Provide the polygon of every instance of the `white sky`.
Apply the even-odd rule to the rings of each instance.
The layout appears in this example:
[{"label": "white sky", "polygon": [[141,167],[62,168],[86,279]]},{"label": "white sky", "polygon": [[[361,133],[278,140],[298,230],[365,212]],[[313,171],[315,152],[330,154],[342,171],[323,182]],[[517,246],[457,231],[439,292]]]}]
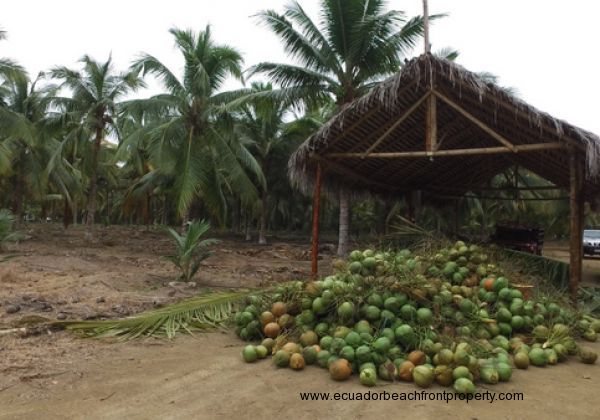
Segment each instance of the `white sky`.
[{"label": "white sky", "polygon": [[[600,115],[594,102],[600,91],[600,56],[597,52],[600,30],[597,20],[600,13],[600,2],[586,0],[430,0],[430,13],[448,12],[450,16],[434,24],[431,36],[434,51],[447,45],[460,50],[459,63],[474,71],[489,71],[499,76],[501,84],[516,88],[524,99],[540,109],[600,135]],[[181,59],[173,48],[173,41],[167,30],[174,26],[199,30],[210,22],[217,42],[231,44],[244,53],[247,66],[263,61],[288,61],[276,37],[250,17],[258,11],[269,8],[280,10],[285,2],[281,0],[104,0],[97,2],[78,0],[3,0],[0,27],[8,32],[8,40],[0,43],[0,57],[10,57],[19,61],[33,75],[54,65],[75,66],[77,59],[86,53],[102,61],[112,52],[116,67],[125,69],[139,52],[144,51],[154,55],[175,71],[181,67]],[[422,0],[389,0],[389,7],[406,11],[409,16],[422,13]],[[300,0],[303,7],[316,18],[319,0]]]}]

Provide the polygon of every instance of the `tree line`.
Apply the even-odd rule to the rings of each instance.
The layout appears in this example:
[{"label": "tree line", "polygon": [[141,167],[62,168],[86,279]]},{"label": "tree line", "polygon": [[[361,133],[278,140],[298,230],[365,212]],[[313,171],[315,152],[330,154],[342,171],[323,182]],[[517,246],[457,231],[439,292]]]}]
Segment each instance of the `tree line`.
[{"label": "tree line", "polygon": [[[61,217],[66,228],[70,223],[84,222],[86,239],[93,240],[95,223],[185,224],[192,219],[207,218],[217,225],[248,233],[257,229],[259,243],[266,243],[268,229],[308,231],[310,223],[310,199],[293,190],[287,178],[287,161],[292,151],[345,105],[366,93],[379,82],[399,70],[423,36],[423,17],[408,17],[401,11],[391,10],[385,0],[321,0],[318,22],[309,16],[298,2],[289,3],[282,11],[268,10],[258,13],[258,20],[280,40],[291,63],[264,62],[245,68],[242,54],[234,47],[215,39],[209,25],[200,31],[172,28],[169,33],[184,61],[183,72],[176,73],[150,52],[145,52],[126,69],[116,69],[110,57],[103,62],[83,55],[76,69],[58,65],[33,77],[13,59],[0,58],[0,207],[9,208],[20,222],[28,213],[40,218]],[[347,190],[325,203],[323,221],[326,229],[339,229],[339,254],[348,252],[349,223],[356,231],[383,231],[397,215],[404,213],[404,202],[388,203],[370,200],[350,205]],[[490,221],[478,220],[491,212],[482,203],[463,202],[462,223],[479,228]],[[145,99],[131,99],[133,93],[145,89],[148,76],[159,80],[163,92]],[[422,222],[434,225],[448,220],[441,209],[421,212]],[[222,90],[228,79],[243,81],[245,87],[232,91]],[[439,52],[450,59],[457,56],[453,50]],[[443,16],[430,16],[431,21]]]}]

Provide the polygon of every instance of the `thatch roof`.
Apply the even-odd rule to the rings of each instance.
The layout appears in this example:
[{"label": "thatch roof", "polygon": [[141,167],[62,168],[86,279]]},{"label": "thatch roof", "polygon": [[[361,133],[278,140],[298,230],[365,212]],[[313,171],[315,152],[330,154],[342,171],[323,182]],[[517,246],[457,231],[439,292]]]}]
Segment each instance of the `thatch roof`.
[{"label": "thatch roof", "polygon": [[[600,193],[600,140],[598,136],[536,109],[495,84],[486,82],[478,75],[453,62],[427,54],[407,62],[399,73],[381,83],[365,96],[349,104],[299,147],[289,160],[289,175],[294,184],[308,193],[313,186],[316,162],[320,161],[324,168],[323,187],[332,191],[343,185],[356,192],[367,191],[378,193],[395,194],[416,190],[442,191],[447,188],[464,193],[483,184],[506,168],[516,165],[530,170],[560,187],[569,187],[569,153],[574,150],[585,163],[584,196],[589,200]],[[437,95],[437,149],[433,155],[425,155],[426,96],[433,90]],[[457,156],[447,150],[493,148],[499,150]],[[512,153],[500,150],[508,145]],[[409,157],[407,152],[419,152]],[[505,139],[511,143],[501,143]]]}]

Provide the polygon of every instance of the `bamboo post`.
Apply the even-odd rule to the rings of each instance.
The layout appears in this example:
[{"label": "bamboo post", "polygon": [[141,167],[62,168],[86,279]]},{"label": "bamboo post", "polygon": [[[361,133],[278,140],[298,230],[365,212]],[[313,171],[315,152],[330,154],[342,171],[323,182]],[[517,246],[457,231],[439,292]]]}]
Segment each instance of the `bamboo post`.
[{"label": "bamboo post", "polygon": [[575,304],[577,300],[579,286],[582,276],[582,253],[583,207],[581,188],[582,181],[581,166],[578,157],[574,151],[572,151],[569,158],[570,168],[570,267],[570,289],[572,302]]},{"label": "bamboo post", "polygon": [[430,95],[427,102],[426,116],[425,127],[425,141],[426,145],[425,150],[428,152],[433,152],[437,150],[437,108],[436,99],[435,95]]},{"label": "bamboo post", "polygon": [[315,182],[313,197],[313,213],[312,236],[312,240],[311,259],[312,263],[311,272],[311,276],[314,280],[317,276],[318,270],[318,255],[319,233],[319,216],[320,204],[321,182],[321,164],[317,162]]}]

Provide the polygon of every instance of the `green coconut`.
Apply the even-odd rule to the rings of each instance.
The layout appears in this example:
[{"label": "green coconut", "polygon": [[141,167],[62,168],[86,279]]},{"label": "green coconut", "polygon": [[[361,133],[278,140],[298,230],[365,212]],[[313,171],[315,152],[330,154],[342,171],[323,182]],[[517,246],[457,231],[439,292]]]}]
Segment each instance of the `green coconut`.
[{"label": "green coconut", "polygon": [[255,350],[259,359],[263,359],[266,358],[269,352],[269,350],[263,345],[259,345],[255,347]]},{"label": "green coconut", "polygon": [[308,346],[310,347],[304,347],[302,350],[302,354],[304,358],[306,364],[309,365],[314,364],[317,360],[317,358],[318,352],[316,348],[312,346]]},{"label": "green coconut", "polygon": [[543,349],[539,348],[532,348],[528,355],[530,360],[531,364],[535,366],[540,367],[546,366],[548,362],[546,353]]},{"label": "green coconut", "polygon": [[300,343],[304,346],[311,346],[317,344],[319,341],[318,335],[313,331],[307,331],[300,335]]},{"label": "green coconut", "polygon": [[330,352],[326,350],[322,350],[317,353],[317,362],[320,367],[325,368],[328,366],[328,361],[331,356]]},{"label": "green coconut", "polygon": [[255,347],[252,345],[248,345],[243,348],[242,354],[243,358],[246,363],[252,363],[258,360],[259,357]]},{"label": "green coconut", "polygon": [[595,342],[598,340],[597,333],[592,329],[588,329],[588,330],[584,332],[583,337],[586,340],[591,342]]},{"label": "green coconut", "polygon": [[366,345],[361,345],[356,349],[355,353],[355,357],[358,362],[362,363],[371,362],[372,360],[372,356],[370,347]]},{"label": "green coconut", "polygon": [[487,364],[482,366],[480,370],[480,377],[483,382],[487,384],[497,384],[499,381],[499,374],[496,368],[491,364]]},{"label": "green coconut", "polygon": [[558,362],[558,356],[554,349],[550,348],[547,348],[543,350],[546,354],[547,362],[550,365],[556,365]]},{"label": "green coconut", "polygon": [[453,369],[453,379],[455,380],[461,378],[467,378],[471,380],[473,379],[473,376],[469,370],[468,367],[464,366],[458,366]]},{"label": "green coconut", "polygon": [[511,366],[507,363],[503,362],[500,362],[496,364],[496,368],[499,376],[499,380],[503,382],[509,381],[512,375],[512,370]]},{"label": "green coconut", "polygon": [[371,368],[365,368],[360,372],[359,379],[361,384],[370,387],[375,386],[377,381],[377,375],[375,370]]},{"label": "green coconut", "polygon": [[354,331],[350,331],[346,336],[344,340],[345,340],[346,344],[353,347],[353,348],[357,348],[362,342],[362,338],[361,340],[360,334]]},{"label": "green coconut", "polygon": [[529,355],[524,351],[517,351],[517,352],[514,356],[514,357],[513,361],[516,367],[520,369],[527,369],[529,366],[530,362]]},{"label": "green coconut", "polygon": [[443,365],[449,365],[453,362],[454,358],[454,353],[450,350],[445,348],[440,350],[437,354],[438,358],[438,364]]},{"label": "green coconut", "polygon": [[430,325],[433,321],[433,315],[432,311],[428,308],[419,308],[416,313],[418,322],[423,325]]},{"label": "green coconut", "polygon": [[278,350],[273,357],[273,361],[275,365],[276,366],[280,368],[287,367],[289,366],[291,355],[290,353],[284,350]]},{"label": "green coconut", "polygon": [[378,373],[378,377],[386,381],[393,381],[394,379],[397,375],[397,369],[395,365],[395,364],[388,360],[384,363],[380,365],[379,364]]},{"label": "green coconut", "polygon": [[424,388],[429,387],[433,382],[435,378],[434,371],[430,366],[424,365],[419,365],[414,368],[412,372],[413,376],[413,380],[417,386]]},{"label": "green coconut", "polygon": [[467,378],[462,377],[457,379],[454,381],[454,385],[453,387],[456,392],[463,395],[474,394],[475,390],[475,386],[471,380]]},{"label": "green coconut", "polygon": [[587,364],[593,364],[597,361],[598,354],[588,347],[580,347],[579,349],[579,353],[578,353],[580,361]]},{"label": "green coconut", "polygon": [[333,341],[333,337],[332,337],[328,335],[321,338],[319,344],[321,349],[324,350],[329,350]]},{"label": "green coconut", "polygon": [[444,386],[450,386],[453,382],[454,378],[453,377],[453,370],[451,367],[444,365],[437,365],[434,370],[435,380],[439,385]]},{"label": "green coconut", "polygon": [[388,352],[388,351],[391,347],[391,342],[389,338],[387,337],[380,337],[374,341],[372,345],[373,349],[381,354],[384,354]]},{"label": "green coconut", "polygon": [[345,346],[340,350],[339,354],[340,358],[342,358],[347,360],[352,363],[355,359],[355,351],[353,347],[351,346]]}]

